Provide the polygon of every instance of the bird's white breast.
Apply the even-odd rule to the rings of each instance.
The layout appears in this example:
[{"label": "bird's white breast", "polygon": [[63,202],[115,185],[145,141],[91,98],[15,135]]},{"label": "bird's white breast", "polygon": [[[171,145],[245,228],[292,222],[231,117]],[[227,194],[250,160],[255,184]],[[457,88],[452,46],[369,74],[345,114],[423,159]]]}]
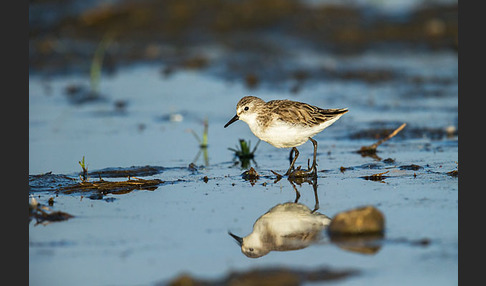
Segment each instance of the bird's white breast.
[{"label": "bird's white breast", "polygon": [[334,118],[321,124],[310,127],[305,125],[297,124],[290,124],[280,120],[276,120],[268,125],[258,122],[256,114],[248,114],[239,118],[246,122],[253,133],[256,136],[260,139],[278,148],[283,148],[296,147],[301,145],[308,141],[309,137],[312,137],[326,128],[336,121],[339,117]]}]

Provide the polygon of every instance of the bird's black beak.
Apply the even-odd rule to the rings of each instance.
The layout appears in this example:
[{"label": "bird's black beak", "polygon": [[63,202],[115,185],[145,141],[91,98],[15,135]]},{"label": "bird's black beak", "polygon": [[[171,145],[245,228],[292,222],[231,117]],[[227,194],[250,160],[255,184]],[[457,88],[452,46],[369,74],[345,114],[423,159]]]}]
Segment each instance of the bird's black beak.
[{"label": "bird's black beak", "polygon": [[224,127],[225,128],[234,122],[238,120],[239,120],[239,116],[237,115],[236,115],[227,123],[226,124]]},{"label": "bird's black beak", "polygon": [[237,242],[240,247],[241,247],[243,242],[243,238],[240,237],[233,234],[234,233],[228,232],[228,234],[234,238]]}]

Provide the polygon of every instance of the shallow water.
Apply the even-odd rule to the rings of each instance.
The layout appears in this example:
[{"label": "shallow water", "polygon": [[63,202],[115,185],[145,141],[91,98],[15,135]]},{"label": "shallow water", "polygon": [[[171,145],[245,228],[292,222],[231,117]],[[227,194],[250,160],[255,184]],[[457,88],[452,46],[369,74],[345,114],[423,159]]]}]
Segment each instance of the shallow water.
[{"label": "shallow water", "polygon": [[[31,189],[31,193],[42,205],[54,196],[53,209],[71,213],[75,218],[46,225],[29,224],[29,279],[32,284],[55,285],[68,281],[73,285],[124,285],[164,283],[185,272],[199,278],[216,279],[236,270],[242,271],[273,266],[308,269],[325,266],[334,269],[357,269],[360,274],[342,279],[340,284],[398,284],[405,285],[456,284],[458,264],[458,179],[446,174],[457,168],[458,136],[434,138],[426,130],[457,125],[457,56],[450,52],[426,57],[409,55],[410,60],[396,60],[391,56],[380,62],[374,54],[349,60],[356,65],[379,65],[414,76],[448,78],[453,83],[438,85],[431,84],[417,88],[401,81],[390,81],[378,84],[368,84],[361,81],[314,82],[297,95],[278,89],[261,89],[250,91],[240,84],[227,82],[207,73],[181,71],[167,78],[161,75],[160,67],[143,65],[121,69],[115,75],[102,77],[100,89],[105,100],[83,104],[70,103],[64,91],[71,84],[87,84],[85,78],[75,76],[53,77],[30,76],[29,112],[29,174],[34,175],[50,172],[76,178],[81,169],[78,163],[84,155],[90,172],[109,167],[163,166],[162,173],[144,177],[168,181],[153,191],[136,190],[124,195],[107,194],[102,200],[93,200],[82,194],[56,194],[51,191]],[[266,99],[289,98],[331,108],[348,107],[351,111],[315,138],[318,142],[318,184],[319,212],[331,217],[339,212],[363,205],[373,205],[384,213],[386,220],[386,234],[376,254],[362,254],[343,249],[325,239],[304,249],[284,252],[272,252],[256,260],[244,256],[228,231],[244,236],[250,233],[255,220],[275,205],[296,200],[296,193],[286,177],[277,182],[270,170],[283,173],[288,166],[288,150],[277,149],[262,141],[258,147],[252,165],[262,177],[254,185],[240,177],[243,170],[229,149],[236,146],[239,138],[250,140],[253,147],[257,140],[243,122],[238,122],[225,129],[223,125],[233,116],[237,100],[248,93]],[[394,129],[403,122],[408,123],[401,136],[397,136],[378,147],[379,160],[355,153],[361,146],[375,143],[375,138],[351,139],[352,133],[386,127]],[[198,156],[199,143],[187,129],[192,129],[201,136],[205,117],[209,123],[209,147]],[[312,209],[315,205],[312,185],[306,183],[297,187],[301,196],[298,201]],[[312,152],[312,144],[306,143],[300,149],[299,165],[305,165]],[[388,171],[383,181],[366,180],[361,177]],[[124,110],[116,110],[114,102],[118,100],[127,101]],[[423,92],[427,88],[439,90],[440,96],[428,95]],[[420,166],[416,171],[406,169],[413,164]],[[416,128],[424,133],[407,132]],[[194,161],[196,169],[188,167]],[[431,243],[416,243],[423,239]]]},{"label": "shallow water", "polygon": [[[457,285],[458,278],[458,178],[448,172],[458,171],[458,71],[457,52],[452,49],[386,48],[386,42],[353,54],[336,54],[311,48],[277,31],[269,43],[281,43],[282,53],[258,66],[260,60],[275,56],[255,44],[255,48],[231,47],[235,39],[230,38],[230,49],[242,49],[244,53],[228,52],[228,47],[202,43],[195,48],[208,58],[210,64],[204,68],[175,68],[170,64],[131,62],[101,75],[98,98],[89,97],[90,81],[88,73],[47,73],[32,67],[29,77],[29,196],[54,211],[66,212],[75,216],[65,221],[37,223],[33,218],[29,223],[29,283],[36,285],[115,285],[164,285],[185,273],[196,279],[216,282],[233,273],[282,267],[298,271],[312,271],[321,268],[355,273],[329,282],[341,285]],[[250,141],[252,148],[259,142],[244,122],[239,121],[224,129],[224,124],[235,115],[236,102],[248,94],[267,100],[288,98],[327,108],[349,108],[349,112],[327,129],[314,137],[318,143],[318,174],[316,182],[298,184],[285,178],[278,180],[272,172],[284,173],[289,165],[289,152],[260,141],[250,165],[244,167],[229,148],[236,148],[239,139]],[[256,220],[276,205],[296,201],[331,218],[341,212],[365,205],[373,205],[385,215],[385,234],[383,238],[346,246],[332,241],[325,230],[319,239],[304,249],[271,252],[259,258],[246,257],[228,231],[242,237],[251,233]],[[67,192],[61,188],[79,182],[83,156],[88,167],[88,181],[125,181],[129,179],[157,179],[163,181],[155,189],[120,192]],[[399,134],[380,145],[375,157],[359,155],[356,151],[381,139],[403,123],[408,124]],[[309,142],[299,147],[300,156],[296,164],[305,167],[314,150]],[[208,147],[204,150],[192,132],[202,137],[205,119],[208,123]],[[251,166],[261,175],[256,181],[245,180],[241,174]],[[396,12],[406,1],[392,2],[380,8]],[[378,180],[369,179],[373,174],[383,174]],[[39,6],[32,6],[33,20]],[[253,82],[241,75],[253,75]]]}]

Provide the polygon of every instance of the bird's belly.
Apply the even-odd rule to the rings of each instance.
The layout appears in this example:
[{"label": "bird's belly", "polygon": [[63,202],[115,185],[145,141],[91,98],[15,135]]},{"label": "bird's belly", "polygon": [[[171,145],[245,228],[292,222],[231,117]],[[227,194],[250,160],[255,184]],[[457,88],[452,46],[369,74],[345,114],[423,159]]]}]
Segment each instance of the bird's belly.
[{"label": "bird's belly", "polygon": [[296,147],[301,145],[308,141],[308,138],[314,136],[317,132],[309,128],[302,127],[298,126],[289,127],[283,124],[269,127],[264,130],[252,130],[255,135],[262,140],[278,148],[283,148]]}]

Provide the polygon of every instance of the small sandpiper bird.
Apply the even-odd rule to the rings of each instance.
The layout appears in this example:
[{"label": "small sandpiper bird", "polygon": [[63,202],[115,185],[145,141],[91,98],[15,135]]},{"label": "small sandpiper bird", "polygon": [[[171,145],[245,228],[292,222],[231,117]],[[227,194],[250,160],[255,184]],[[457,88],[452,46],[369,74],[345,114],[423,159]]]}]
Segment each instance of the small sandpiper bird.
[{"label": "small sandpiper bird", "polygon": [[237,242],[240,245],[242,253],[251,258],[257,258],[267,254],[271,251],[284,251],[301,249],[320,241],[322,237],[322,231],[330,224],[331,220],[328,216],[311,210],[306,206],[301,203],[290,203],[278,204],[256,220],[254,224],[252,233],[242,238],[230,232],[228,232]]},{"label": "small sandpiper bird", "polygon": [[[258,97],[250,96],[246,96],[239,101],[236,108],[236,115],[224,126],[225,128],[237,120],[241,120],[247,123],[253,134],[262,140],[278,148],[288,148],[292,147],[290,154],[291,164],[285,175],[291,175],[294,168],[294,165],[299,153],[296,147],[301,145],[311,139],[314,147],[313,166],[305,172],[300,171],[298,175],[307,174],[317,174],[317,168],[316,158],[317,154],[317,142],[311,138],[332,124],[348,111],[348,108],[336,109],[324,109],[304,103],[290,100],[273,100],[266,102]],[[293,153],[295,153],[295,157],[291,158]]]}]

